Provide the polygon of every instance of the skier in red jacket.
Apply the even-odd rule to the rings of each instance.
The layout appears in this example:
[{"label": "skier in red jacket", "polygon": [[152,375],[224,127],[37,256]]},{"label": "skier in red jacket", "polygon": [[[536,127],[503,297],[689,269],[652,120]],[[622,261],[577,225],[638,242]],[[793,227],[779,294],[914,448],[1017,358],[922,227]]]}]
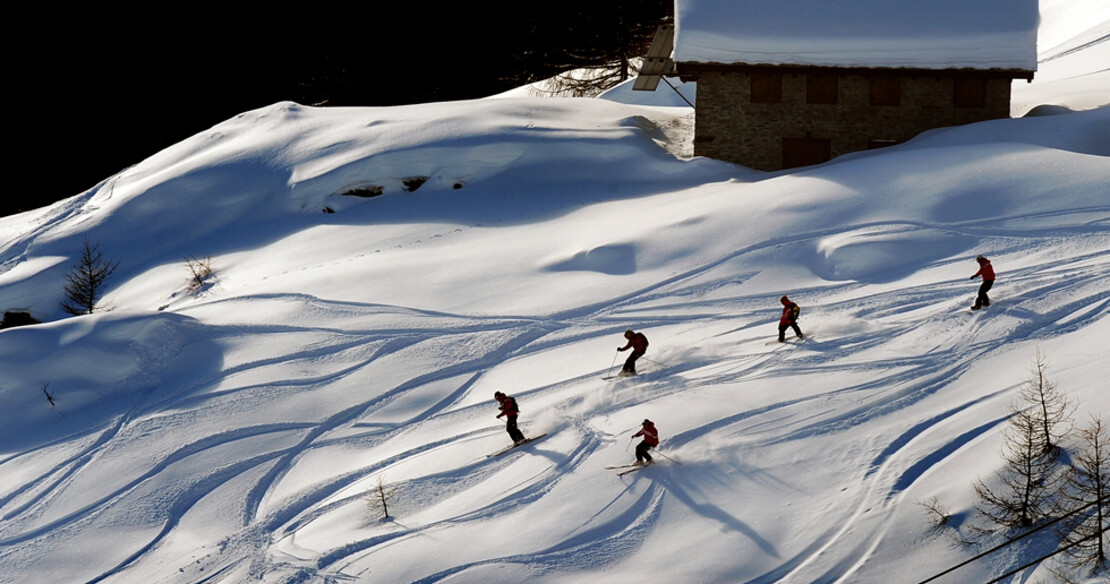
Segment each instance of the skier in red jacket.
[{"label": "skier in red jacket", "polygon": [[802,338],[804,336],[797,324],[797,320],[800,313],[800,308],[785,295],[783,295],[780,300],[783,305],[783,309],[778,328],[779,335],[778,342],[785,342],[785,330],[792,327],[797,337]]},{"label": "skier in red jacket", "polygon": [[643,440],[637,445],[636,450],[637,464],[643,465],[653,463],[652,457],[648,454],[648,450],[659,445],[658,432],[653,424],[650,420],[646,419],[642,423],[642,429],[631,437],[634,438],[642,436]]},{"label": "skier in red jacket", "polygon": [[518,445],[526,440],[523,434],[517,427],[517,417],[519,413],[518,407],[514,398],[498,391],[493,395],[499,403],[501,412],[496,416],[500,419],[503,415],[507,417],[506,430],[515,444]]},{"label": "skier in red jacket", "polygon": [[619,375],[623,377],[636,375],[635,364],[637,360],[645,354],[649,343],[645,335],[641,333],[635,332],[628,328],[623,335],[628,341],[626,345],[617,349],[617,351],[624,351],[631,348],[632,352],[626,361]]},{"label": "skier in red jacket", "polygon": [[990,301],[987,293],[993,285],[995,278],[995,273],[990,261],[980,254],[976,259],[980,267],[979,271],[970,277],[971,281],[978,277],[982,277],[982,283],[978,291],[975,303],[970,310],[978,310],[990,305]]}]

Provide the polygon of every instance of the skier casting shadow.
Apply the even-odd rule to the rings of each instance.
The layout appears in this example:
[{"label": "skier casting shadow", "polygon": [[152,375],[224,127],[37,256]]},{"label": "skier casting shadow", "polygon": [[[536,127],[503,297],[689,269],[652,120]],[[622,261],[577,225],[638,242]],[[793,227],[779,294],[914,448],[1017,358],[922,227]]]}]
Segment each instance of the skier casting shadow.
[{"label": "skier casting shadow", "polygon": [[524,436],[517,426],[517,419],[519,410],[515,399],[497,390],[494,395],[495,399],[499,402],[500,412],[497,416],[498,419],[506,415],[506,430],[516,446],[526,441]]},{"label": "skier casting shadow", "polygon": [[786,295],[783,295],[780,300],[783,305],[783,309],[778,328],[778,342],[785,342],[785,332],[787,328],[792,328],[798,338],[803,338],[804,336],[797,324],[797,320],[800,314],[800,307],[789,299]]},{"label": "skier casting shadow", "polygon": [[642,429],[631,437],[634,439],[642,436],[643,440],[637,445],[635,451],[638,465],[645,465],[653,463],[653,459],[648,452],[652,448],[658,446],[659,442],[658,436],[658,432],[653,423],[649,419],[645,419],[642,423]]},{"label": "skier casting shadow", "polygon": [[978,310],[982,308],[990,306],[990,301],[987,292],[992,288],[995,278],[995,273],[990,261],[980,254],[976,259],[980,267],[979,271],[970,277],[971,281],[978,277],[982,277],[982,283],[978,291],[975,303],[970,310]]},{"label": "skier casting shadow", "polygon": [[625,362],[619,376],[624,377],[636,375],[635,365],[637,360],[645,354],[649,343],[645,335],[639,332],[635,332],[631,329],[627,329],[623,335],[628,341],[626,345],[617,349],[618,352],[627,350],[631,348],[632,352]]}]

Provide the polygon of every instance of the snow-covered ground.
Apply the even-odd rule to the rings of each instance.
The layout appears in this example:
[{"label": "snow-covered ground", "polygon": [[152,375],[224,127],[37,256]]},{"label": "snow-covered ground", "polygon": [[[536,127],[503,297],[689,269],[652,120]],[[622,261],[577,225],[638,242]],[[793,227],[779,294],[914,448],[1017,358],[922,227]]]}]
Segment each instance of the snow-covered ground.
[{"label": "snow-covered ground", "polygon": [[[387,108],[316,109],[285,103],[239,115],[49,208],[0,219],[0,309],[26,308],[45,323],[0,331],[0,582],[207,583],[278,582],[916,583],[975,554],[952,541],[975,521],[973,481],[995,472],[1008,409],[1038,350],[1048,358],[1052,380],[1079,404],[1076,421],[1110,413],[1110,318],[1110,115],[1105,32],[1061,17],[1042,19],[1059,37],[1034,84],[1015,84],[1015,107],[1043,114],[930,132],[906,144],[791,172],[759,173],[716,161],[675,157],[689,139],[689,108],[632,105],[611,99],[511,98]],[[86,237],[119,264],[99,313],[66,319],[58,307],[63,281]],[[654,420],[663,437],[655,466],[621,477],[604,467],[633,460],[631,435],[645,417]],[[1038,541],[964,567],[942,582],[983,582],[1036,556]],[[486,457],[509,443],[492,397],[496,390],[518,397],[524,433],[547,437],[499,457]],[[602,381],[620,363],[626,327],[645,332],[652,342],[637,378]],[[800,302],[807,341],[782,345],[773,342],[782,293]],[[976,254],[990,256],[999,274],[990,309],[971,314]],[[952,510],[954,527],[937,533],[917,503],[935,498]],[[210,258],[216,275],[197,291],[187,287],[186,258]],[[385,521],[367,507],[367,492],[379,482],[397,491]],[[1048,564],[1025,570],[1013,582],[1047,578]],[[384,189],[373,199],[341,194],[372,186]]]}]

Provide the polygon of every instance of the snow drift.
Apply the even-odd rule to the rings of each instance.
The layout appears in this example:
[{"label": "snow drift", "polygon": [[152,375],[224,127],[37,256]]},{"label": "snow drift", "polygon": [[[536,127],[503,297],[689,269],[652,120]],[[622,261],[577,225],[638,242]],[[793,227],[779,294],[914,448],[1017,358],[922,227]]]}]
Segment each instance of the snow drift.
[{"label": "snow drift", "polygon": [[[792,172],[760,173],[710,160],[675,157],[663,147],[687,121],[687,110],[628,105],[606,100],[500,98],[391,108],[316,109],[285,103],[241,114],[49,208],[0,219],[0,307],[28,309],[45,323],[0,331],[0,581],[131,582],[631,582],[916,582],[968,557],[924,520],[917,502],[936,496],[951,506],[957,526],[974,520],[973,479],[993,473],[1010,400],[1038,349],[1048,356],[1057,385],[1081,404],[1078,419],[1110,410],[1104,348],[1110,336],[1110,110],[1106,107],[933,131],[903,145]],[[86,237],[121,264],[97,314],[62,319],[61,282]],[[663,438],[655,466],[619,479],[603,467],[631,460],[630,436],[645,416],[655,421]],[[501,457],[486,458],[508,442],[491,397],[496,390],[518,397],[524,433],[548,436]],[[645,332],[652,342],[637,378],[605,382],[627,326]],[[783,346],[772,342],[781,293],[801,303],[806,342]],[[970,314],[976,253],[991,257],[1000,275],[989,310]],[[1020,551],[965,567],[954,581],[982,581],[1018,563]],[[366,493],[380,480],[399,491],[387,520],[367,510]],[[185,257],[211,257],[215,275],[197,290],[188,286]]]}]

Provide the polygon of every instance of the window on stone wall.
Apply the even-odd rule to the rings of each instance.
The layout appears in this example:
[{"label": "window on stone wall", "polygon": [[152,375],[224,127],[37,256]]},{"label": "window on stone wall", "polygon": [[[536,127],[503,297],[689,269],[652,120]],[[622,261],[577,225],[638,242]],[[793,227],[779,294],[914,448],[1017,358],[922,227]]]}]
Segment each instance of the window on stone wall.
[{"label": "window on stone wall", "polygon": [[781,73],[753,73],[751,76],[751,103],[782,103],[782,77]]},{"label": "window on stone wall", "polygon": [[803,137],[787,137],[782,140],[782,165],[784,169],[823,163],[831,159],[831,139],[825,138]]},{"label": "window on stone wall", "polygon": [[954,107],[967,107],[980,108],[986,106],[986,80],[982,78],[956,78],[954,88]]},{"label": "window on stone wall", "polygon": [[870,98],[869,103],[873,106],[896,106],[901,104],[901,93],[902,95],[901,80],[899,77],[887,77],[870,77]]},{"label": "window on stone wall", "polygon": [[806,102],[809,104],[838,104],[838,84],[839,78],[835,75],[827,74],[807,75]]}]

